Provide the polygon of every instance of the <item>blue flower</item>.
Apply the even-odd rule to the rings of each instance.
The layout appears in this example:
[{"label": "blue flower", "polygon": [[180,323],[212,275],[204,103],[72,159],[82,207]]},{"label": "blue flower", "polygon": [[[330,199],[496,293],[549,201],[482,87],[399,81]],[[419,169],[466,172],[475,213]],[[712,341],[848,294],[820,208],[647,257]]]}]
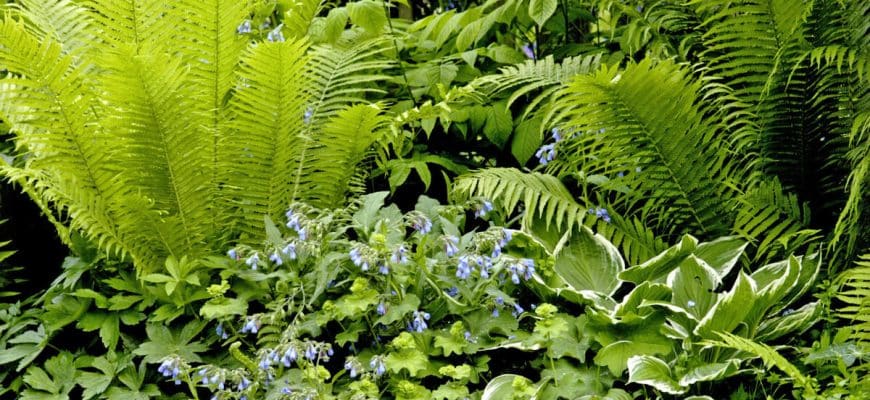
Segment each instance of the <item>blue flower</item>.
[{"label": "blue flower", "polygon": [[283,261],[278,251],[274,251],[269,257],[270,261],[279,266],[283,264]]},{"label": "blue flower", "polygon": [[246,20],[241,23],[237,28],[237,33],[240,34],[246,34],[251,32],[252,28],[251,21],[246,19]]},{"label": "blue flower", "polygon": [[252,268],[250,269],[256,270],[260,261],[257,253],[255,253],[249,257],[244,263],[250,267]]},{"label": "blue flower", "polygon": [[361,266],[363,262],[363,260],[361,252],[359,248],[357,247],[353,247],[349,252],[349,256],[353,263],[357,266]]},{"label": "blue flower", "polygon": [[290,242],[281,251],[284,255],[288,257],[292,260],[294,260],[297,258],[296,247],[295,243]]},{"label": "blue flower", "polygon": [[612,222],[608,212],[605,208],[597,208],[595,209],[590,209],[589,211],[590,213],[594,213],[597,217],[608,223]]},{"label": "blue flower", "polygon": [[296,361],[298,357],[297,351],[294,346],[290,346],[284,353],[281,359],[285,367],[290,367],[292,363]]},{"label": "blue flower", "polygon": [[310,124],[313,116],[314,111],[312,107],[310,105],[305,111],[303,115],[303,120],[304,124]]},{"label": "blue flower", "polygon": [[281,393],[284,394],[291,394],[293,390],[288,387],[284,387],[281,389]]},{"label": "blue flower", "polygon": [[514,310],[511,314],[515,317],[517,317],[525,311],[518,303],[515,303],[513,304]]},{"label": "blue flower", "polygon": [[457,246],[459,242],[459,238],[455,236],[449,235],[444,237],[445,247],[445,252],[448,257],[454,256],[459,250],[458,246]]},{"label": "blue flower", "polygon": [[494,301],[495,301],[495,304],[499,306],[503,306],[504,304],[504,298],[501,296],[497,296]]},{"label": "blue flower", "polygon": [[238,391],[242,391],[250,387],[251,382],[246,377],[242,377],[237,387]]},{"label": "blue flower", "polygon": [[556,156],[555,143],[550,143],[552,144],[547,144],[540,147],[535,154],[539,161],[540,165],[546,165],[550,162],[554,160]]},{"label": "blue flower", "polygon": [[473,269],[468,263],[469,259],[468,256],[461,256],[458,263],[457,268],[456,277],[462,279],[466,279],[470,276]]},{"label": "blue flower", "polygon": [[409,260],[405,254],[407,250],[402,243],[394,250],[391,256],[390,261],[395,264],[404,264]]},{"label": "blue flower", "polygon": [[316,347],[313,343],[309,343],[309,344],[306,348],[305,352],[305,356],[308,360],[313,361],[317,358],[318,352]]},{"label": "blue flower", "polygon": [[536,42],[531,44],[528,43],[522,47],[522,52],[530,59],[535,60],[536,58],[535,51],[537,48]]},{"label": "blue flower", "polygon": [[388,266],[384,263],[379,263],[379,267],[378,272],[383,275],[388,275],[390,271]]},{"label": "blue flower", "polygon": [[446,291],[446,294],[451,297],[455,297],[459,294],[459,290],[456,286],[452,286],[451,288]]},{"label": "blue flower", "polygon": [[378,376],[382,376],[386,371],[386,367],[383,356],[374,356],[370,361],[369,366],[375,373]]},{"label": "blue flower", "polygon": [[247,321],[241,330],[241,333],[248,333],[257,334],[258,332],[259,326],[259,322],[256,317],[252,317],[247,320]]},{"label": "blue flower", "polygon": [[377,314],[382,316],[386,314],[386,307],[384,303],[382,302],[380,303],[379,303],[376,309]]},{"label": "blue flower", "polygon": [[411,330],[420,333],[428,328],[427,322],[430,318],[430,314],[426,312],[422,311],[414,311],[413,316],[413,320],[411,326]]},{"label": "blue flower", "polygon": [[222,339],[225,340],[229,337],[227,333],[224,329],[222,325],[222,323],[219,323],[217,327],[215,329],[216,334]]},{"label": "blue flower", "polygon": [[562,140],[561,132],[558,128],[554,127],[551,131],[551,135],[555,142],[558,142]]},{"label": "blue flower", "polygon": [[465,331],[464,334],[464,338],[467,342],[472,343],[476,343],[476,341],[473,337],[470,331]]},{"label": "blue flower", "polygon": [[169,358],[164,360],[158,368],[158,372],[162,374],[165,377],[170,377],[176,380],[180,372],[178,364],[178,360],[173,358]]},{"label": "blue flower", "polygon": [[412,228],[421,234],[426,234],[430,232],[432,228],[432,222],[424,215],[420,213],[415,213],[411,218],[411,224]]},{"label": "blue flower", "polygon": [[274,29],[268,33],[266,40],[270,42],[284,42],[285,40],[282,31],[283,24],[280,24]]},{"label": "blue flower", "polygon": [[344,369],[348,371],[351,378],[355,378],[357,377],[359,373],[358,368],[359,367],[357,363],[352,359],[347,359],[344,365]]},{"label": "blue flower", "polygon": [[236,249],[230,249],[227,253],[228,257],[234,260],[239,260],[239,256]]},{"label": "blue flower", "polygon": [[477,206],[474,213],[475,217],[480,218],[486,216],[489,212],[493,210],[493,205],[490,201],[486,200],[485,200]]}]

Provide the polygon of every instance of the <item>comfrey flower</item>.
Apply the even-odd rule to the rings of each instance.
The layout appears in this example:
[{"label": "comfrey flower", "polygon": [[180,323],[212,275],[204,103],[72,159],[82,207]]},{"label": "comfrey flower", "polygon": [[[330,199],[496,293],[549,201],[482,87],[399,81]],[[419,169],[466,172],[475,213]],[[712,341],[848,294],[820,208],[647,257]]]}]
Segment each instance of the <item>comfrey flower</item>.
[{"label": "comfrey flower", "polygon": [[223,323],[219,323],[217,327],[215,329],[215,333],[223,340],[224,340],[228,339],[229,335],[228,334],[225,330],[222,324]]},{"label": "comfrey flower", "polygon": [[266,40],[270,42],[284,42],[285,40],[282,31],[283,24],[279,24],[277,27],[268,33]]},{"label": "comfrey flower", "polygon": [[522,259],[508,265],[508,270],[511,275],[511,281],[515,284],[520,284],[520,277],[527,281],[527,280],[531,279],[535,271],[534,262],[530,259]]},{"label": "comfrey flower", "polygon": [[560,132],[559,128],[554,127],[551,131],[551,135],[555,142],[557,143],[561,141],[562,139],[561,130]]},{"label": "comfrey flower", "polygon": [[541,165],[546,165],[550,162],[554,160],[556,156],[555,143],[550,143],[552,144],[547,144],[540,147],[535,154],[538,160]]},{"label": "comfrey flower", "polygon": [[292,260],[294,260],[297,258],[296,247],[295,243],[288,243],[281,251],[283,254]]},{"label": "comfrey flower", "polygon": [[486,216],[490,212],[493,210],[493,204],[489,200],[485,200],[479,204],[475,209],[474,216],[478,218],[482,218]]},{"label": "comfrey flower", "polygon": [[535,43],[528,43],[522,47],[522,52],[530,59],[535,60],[536,58],[535,51],[536,53],[537,48],[537,44]]},{"label": "comfrey flower", "polygon": [[426,216],[421,213],[417,212],[412,212],[410,216],[410,224],[413,229],[419,233],[424,235],[429,233],[432,228],[432,222]]},{"label": "comfrey flower", "polygon": [[413,316],[413,320],[410,326],[411,330],[420,333],[428,328],[427,322],[430,318],[430,314],[424,311],[414,311]]},{"label": "comfrey flower", "polygon": [[452,235],[448,235],[443,237],[445,245],[445,252],[448,257],[451,257],[457,254],[459,250],[458,246],[457,246],[459,242],[459,238]]},{"label": "comfrey flower", "polygon": [[250,317],[246,322],[240,332],[243,333],[248,333],[257,334],[260,326],[257,317]]},{"label": "comfrey flower", "polygon": [[319,353],[315,344],[313,343],[309,343],[305,350],[304,355],[307,360],[312,361],[316,360]]},{"label": "comfrey flower", "polygon": [[295,346],[290,345],[281,357],[281,361],[285,367],[290,367],[292,363],[296,361],[298,357],[297,351]]},{"label": "comfrey flower", "polygon": [[355,378],[359,375],[359,371],[361,367],[358,361],[353,357],[349,357],[344,364],[344,369],[348,371],[351,378]]},{"label": "comfrey flower", "polygon": [[459,293],[459,289],[455,286],[453,286],[447,290],[446,293],[447,295],[451,297],[456,297]]},{"label": "comfrey flower", "polygon": [[242,377],[240,381],[237,386],[237,390],[239,391],[243,391],[247,389],[251,385],[251,381],[246,377]]},{"label": "comfrey flower", "polygon": [[360,267],[362,271],[368,271],[370,267],[370,262],[368,258],[364,256],[363,250],[362,246],[359,245],[352,248],[349,252],[349,256],[351,260],[356,266]]},{"label": "comfrey flower", "polygon": [[512,315],[515,317],[517,317],[525,311],[522,306],[521,306],[517,303],[513,303],[514,311],[512,311]]},{"label": "comfrey flower", "polygon": [[276,265],[279,266],[283,264],[283,260],[281,256],[278,251],[276,251],[271,254],[269,258],[271,262],[272,262]]},{"label": "comfrey flower", "polygon": [[464,255],[459,258],[457,268],[456,277],[461,279],[465,279],[469,278],[473,269],[469,264],[469,256]]},{"label": "comfrey flower", "polygon": [[310,105],[305,111],[303,115],[303,120],[304,124],[310,124],[313,116],[314,111],[312,107]]},{"label": "comfrey flower", "polygon": [[382,302],[380,302],[377,307],[376,310],[377,314],[382,316],[386,314],[386,307],[384,303]]},{"label": "comfrey flower", "polygon": [[227,256],[232,259],[235,260],[239,260],[240,258],[236,249],[231,249],[227,252]]},{"label": "comfrey flower", "polygon": [[382,262],[378,264],[378,272],[383,275],[388,275],[390,272],[388,265],[385,263]]},{"label": "comfrey flower", "polygon": [[407,250],[402,243],[394,250],[390,258],[390,261],[395,264],[404,264],[409,260],[405,254]]},{"label": "comfrey flower", "polygon": [[252,25],[251,21],[246,19],[246,20],[241,23],[237,28],[237,33],[240,34],[246,34],[251,32],[252,30]]},{"label": "comfrey flower", "polygon": [[255,253],[249,257],[245,262],[245,264],[249,266],[252,270],[256,270],[258,266],[260,260],[259,259],[258,253]]},{"label": "comfrey flower", "polygon": [[169,358],[164,360],[158,368],[158,372],[162,374],[165,377],[170,377],[176,380],[180,373],[179,364],[179,360],[176,358]]},{"label": "comfrey flower", "polygon": [[608,212],[605,208],[602,208],[598,207],[600,208],[590,209],[589,211],[590,213],[594,213],[597,217],[608,223],[612,222]]},{"label": "comfrey flower", "polygon": [[370,361],[369,366],[377,376],[383,376],[386,371],[386,366],[384,361],[384,357],[379,355],[380,356],[374,356]]}]

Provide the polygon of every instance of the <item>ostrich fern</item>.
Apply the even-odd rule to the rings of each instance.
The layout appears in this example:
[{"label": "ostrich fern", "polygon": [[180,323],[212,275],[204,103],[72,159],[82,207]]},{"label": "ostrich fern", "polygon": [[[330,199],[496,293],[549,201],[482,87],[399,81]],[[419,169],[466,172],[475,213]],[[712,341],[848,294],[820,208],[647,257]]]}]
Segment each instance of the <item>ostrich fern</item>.
[{"label": "ostrich fern", "polygon": [[[343,206],[349,186],[357,176],[357,166],[384,128],[385,120],[377,106],[362,105],[366,93],[378,90],[372,85],[385,77],[373,72],[391,67],[388,61],[369,61],[385,48],[383,41],[311,47],[298,30],[286,30],[288,40],[262,41],[236,31],[253,10],[254,2],[221,0],[186,2],[96,0],[47,2],[23,1],[20,6],[7,6],[0,27],[0,68],[9,72],[0,82],[0,115],[11,127],[24,166],[3,165],[2,173],[22,186],[53,219],[63,237],[71,230],[82,231],[108,252],[129,257],[142,270],[158,269],[168,255],[200,257],[216,251],[228,241],[260,242],[264,213],[276,221],[293,200],[306,200],[319,207]],[[298,4],[300,15],[315,12],[319,2]]]}]

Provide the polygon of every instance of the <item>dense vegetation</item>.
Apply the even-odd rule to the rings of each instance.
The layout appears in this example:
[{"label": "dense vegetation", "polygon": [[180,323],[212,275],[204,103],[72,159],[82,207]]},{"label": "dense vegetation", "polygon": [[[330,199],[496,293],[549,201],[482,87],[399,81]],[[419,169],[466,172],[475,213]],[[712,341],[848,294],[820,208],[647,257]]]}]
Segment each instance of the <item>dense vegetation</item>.
[{"label": "dense vegetation", "polygon": [[69,253],[52,282],[29,292],[53,267],[7,265],[19,242],[4,242],[0,258],[0,396],[25,399],[486,399],[844,399],[870,398],[870,300],[870,3],[859,0],[652,0],[638,1],[494,0],[358,1],[278,0],[22,0],[4,5],[0,21],[0,120],[5,139],[0,174],[37,206]]}]

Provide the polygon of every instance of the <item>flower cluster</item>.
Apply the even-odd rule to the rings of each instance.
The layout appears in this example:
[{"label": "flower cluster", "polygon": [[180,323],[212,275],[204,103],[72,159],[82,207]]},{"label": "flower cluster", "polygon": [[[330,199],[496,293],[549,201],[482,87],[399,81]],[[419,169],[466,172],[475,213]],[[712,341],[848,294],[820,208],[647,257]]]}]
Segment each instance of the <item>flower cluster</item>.
[{"label": "flower cluster", "polygon": [[252,32],[252,21],[247,19],[241,23],[237,28],[237,33],[241,35],[242,34],[247,34]]},{"label": "flower cluster", "polygon": [[406,217],[410,226],[417,232],[422,235],[428,234],[432,230],[433,226],[431,220],[422,213],[417,211],[413,211],[408,213]]},{"label": "flower cluster", "polygon": [[282,30],[283,26],[283,24],[279,24],[277,27],[268,33],[266,40],[270,42],[284,42],[285,40]]},{"label": "flower cluster", "polygon": [[369,366],[372,370],[377,376],[383,376],[386,371],[386,364],[383,356],[378,355],[373,357],[372,358],[369,363]]},{"label": "flower cluster", "polygon": [[258,317],[250,317],[246,322],[240,332],[245,333],[257,334],[260,327],[260,323]]},{"label": "flower cluster", "polygon": [[296,232],[300,240],[304,241],[307,240],[307,232],[306,228],[302,224],[302,220],[305,216],[298,212],[297,212],[291,208],[287,210],[285,214],[287,221],[286,226]]},{"label": "flower cluster", "polygon": [[595,214],[596,217],[602,219],[604,222],[609,223],[611,222],[611,218],[608,212],[605,208],[599,208],[601,207],[597,208],[588,210],[590,214]]},{"label": "flower cluster", "polygon": [[525,258],[523,258],[509,264],[507,268],[509,273],[511,274],[511,281],[515,284],[520,284],[520,277],[527,281],[531,279],[535,271],[535,268],[533,260]]},{"label": "flower cluster", "polygon": [[416,332],[421,333],[427,329],[428,327],[427,321],[430,319],[430,314],[426,312],[422,311],[414,311],[412,321],[409,325],[408,330]]},{"label": "flower cluster", "polygon": [[484,200],[478,204],[475,208],[474,216],[478,218],[482,218],[486,216],[490,212],[493,210],[493,204],[488,200]]},{"label": "flower cluster", "polygon": [[174,379],[176,384],[180,384],[181,382],[179,375],[181,371],[180,366],[181,360],[176,357],[171,357],[163,360],[158,368],[158,372],[162,374],[165,377],[169,378]]},{"label": "flower cluster", "polygon": [[556,158],[556,144],[560,142],[563,138],[562,133],[558,128],[553,128],[551,132],[551,136],[554,141],[553,143],[546,144],[540,147],[535,154],[538,160],[541,165],[546,165],[552,161]]}]

